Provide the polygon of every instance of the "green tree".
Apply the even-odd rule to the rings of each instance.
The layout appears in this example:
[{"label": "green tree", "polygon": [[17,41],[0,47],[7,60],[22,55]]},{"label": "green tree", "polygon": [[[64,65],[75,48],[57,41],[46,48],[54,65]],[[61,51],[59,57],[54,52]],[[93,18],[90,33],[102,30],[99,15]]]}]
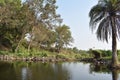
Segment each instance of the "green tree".
[{"label": "green tree", "polygon": [[58,53],[61,49],[62,48],[65,46],[70,45],[70,43],[74,41],[73,40],[71,33],[69,29],[71,29],[67,26],[65,25],[61,25],[63,26],[56,27],[55,31],[56,33],[56,46],[58,50]]},{"label": "green tree", "polygon": [[57,6],[56,5],[56,0],[26,0],[25,4],[26,3],[29,5],[30,9],[34,10],[36,18],[37,18],[37,22],[38,20],[39,22],[44,24],[45,26],[49,28],[53,28],[57,22],[57,19],[60,18],[60,15],[56,13]]},{"label": "green tree", "polygon": [[8,45],[9,45],[13,52],[18,51],[20,45],[25,36],[25,34],[30,32],[32,27],[33,27],[35,19],[35,16],[33,10],[29,9],[29,6],[26,4],[21,4],[21,0],[12,0],[6,1],[8,0],[2,0],[4,1],[0,3],[4,5],[1,5],[1,7],[0,14],[1,12],[0,18],[1,22],[0,20],[0,31],[1,31],[0,35],[1,41],[0,41],[3,46]]},{"label": "green tree", "polygon": [[[1,50],[1,46],[5,46],[5,49],[7,46],[7,49],[11,50],[14,52],[21,52],[24,48],[26,53],[28,49],[28,53],[30,52],[32,48],[37,48],[38,49],[42,47],[46,48],[44,49],[49,49],[49,50],[54,48],[54,52],[56,50],[55,45],[56,43],[57,45],[59,50],[65,46],[69,45],[72,40],[71,33],[68,26],[64,25],[60,27],[56,27],[63,22],[59,14],[56,13],[57,6],[56,5],[56,0],[24,0],[24,2],[21,2],[21,0],[0,0],[0,38],[0,48]],[[28,34],[28,40],[25,40],[26,34]]]},{"label": "green tree", "polygon": [[19,26],[17,26],[18,28],[17,27],[18,33],[15,33],[18,34],[19,33],[20,34],[18,39],[17,42],[15,52],[17,52],[19,48],[19,47],[21,44],[22,40],[24,40],[24,37],[25,39],[27,33],[31,33],[32,31],[33,26],[34,28],[36,18],[34,14],[34,11],[28,8],[30,7],[26,4],[22,4],[20,10],[19,9],[18,13],[16,17],[17,19],[15,20],[19,20],[19,24],[18,22]]},{"label": "green tree", "polygon": [[56,20],[61,17],[59,16],[61,15],[56,14],[56,10],[57,8],[56,4],[56,0],[26,0],[25,3],[26,4],[28,4],[30,9],[32,9],[34,12],[36,18],[35,22],[34,29],[31,30],[34,30],[29,33],[29,34],[35,38],[31,38],[30,40],[29,49],[32,43],[33,45],[35,40],[36,41],[38,41],[35,43],[40,43],[37,45],[43,46],[43,45],[48,47],[49,46],[51,45],[54,40],[52,36],[51,38],[51,34],[54,34],[54,32],[52,31],[58,21]]},{"label": "green tree", "polygon": [[90,19],[90,25],[92,30],[96,30],[96,26],[97,28],[97,38],[100,40],[104,40],[102,41],[106,40],[108,43],[108,40],[111,36],[112,38],[112,67],[114,67],[118,66],[119,62],[118,64],[117,51],[117,38],[119,38],[120,34],[120,22],[119,24],[120,20],[120,0],[99,0],[97,4],[94,6],[92,8],[89,13]]},{"label": "green tree", "polygon": [[18,12],[20,9],[21,1],[19,0],[15,0],[17,1],[12,0],[6,1],[8,0],[2,0],[2,2],[0,2],[0,9],[1,7],[0,12],[0,33],[1,31],[0,36],[0,44],[9,47],[7,46],[11,47],[14,42],[15,41],[16,41],[18,37],[16,36],[18,36],[17,32],[17,28],[15,27],[19,26],[19,20],[16,20],[16,16]]},{"label": "green tree", "polygon": [[73,47],[73,52],[75,53],[79,53],[79,49],[77,47]]}]

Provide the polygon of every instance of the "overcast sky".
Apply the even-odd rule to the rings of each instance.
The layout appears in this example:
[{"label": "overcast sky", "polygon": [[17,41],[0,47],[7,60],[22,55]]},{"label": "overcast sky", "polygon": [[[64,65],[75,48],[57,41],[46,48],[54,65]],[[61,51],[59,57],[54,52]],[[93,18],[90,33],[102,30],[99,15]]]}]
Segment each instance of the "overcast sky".
[{"label": "overcast sky", "polygon": [[[98,0],[57,0],[57,2],[58,8],[57,13],[59,13],[63,19],[64,24],[68,25],[69,26],[72,33],[72,35],[74,39],[73,47],[77,47],[79,49],[87,50],[94,47],[94,48],[99,49],[111,49],[111,41],[110,39],[109,43],[104,42],[100,41],[97,40],[95,32],[93,33],[92,33],[90,28],[89,27],[89,18],[88,14],[90,10],[92,7],[93,5],[94,7],[95,3],[96,5]],[[120,45],[119,47],[120,44],[118,44],[118,48],[120,49]]]}]

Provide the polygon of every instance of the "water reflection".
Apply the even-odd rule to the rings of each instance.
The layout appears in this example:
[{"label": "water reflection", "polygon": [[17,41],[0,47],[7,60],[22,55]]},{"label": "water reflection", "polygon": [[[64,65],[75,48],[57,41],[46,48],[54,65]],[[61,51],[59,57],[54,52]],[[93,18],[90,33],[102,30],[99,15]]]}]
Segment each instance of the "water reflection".
[{"label": "water reflection", "polygon": [[0,80],[120,80],[120,76],[119,75],[120,71],[118,70],[114,70],[110,71],[107,67],[106,69],[106,65],[98,65],[82,63],[78,62],[74,63],[75,62],[67,63],[69,62],[63,63],[42,63],[38,62],[40,63],[26,62],[0,62]]},{"label": "water reflection", "polygon": [[[112,76],[112,80],[116,80],[120,80],[119,75],[120,71],[120,70],[109,70],[106,65],[100,65],[96,64],[95,66],[95,64],[91,64],[90,67],[90,73],[96,72],[97,73],[102,73],[106,74],[106,73],[110,74],[111,72]],[[119,78],[119,79],[118,79],[118,78]]]},{"label": "water reflection", "polygon": [[13,64],[9,64],[5,62],[0,62],[0,80],[17,80],[15,76],[13,75],[15,75],[15,71],[13,67]]},{"label": "water reflection", "polygon": [[27,80],[28,69],[26,68],[22,68],[21,72],[22,78],[22,80]]},{"label": "water reflection", "polygon": [[107,66],[103,64],[104,65],[98,64],[90,64],[90,73],[96,72],[97,73],[105,73],[103,74],[107,73],[110,74],[111,72],[107,67]]},{"label": "water reflection", "polygon": [[[55,71],[55,68],[49,63],[28,63],[29,65],[28,64],[28,69],[24,70],[28,72],[26,72],[28,78],[29,78],[29,80],[61,80],[65,80],[62,78],[66,78],[66,76],[64,76],[66,73],[67,72],[63,69],[62,69],[61,65],[57,64],[59,65],[56,65],[57,69]],[[27,77],[25,76],[21,76],[24,77],[25,77],[24,79]],[[24,75],[23,72],[22,74]],[[57,79],[58,78],[60,79]],[[28,79],[26,79],[27,80]]]},{"label": "water reflection", "polygon": [[112,76],[113,80],[118,80],[119,75],[119,71],[117,70],[112,70]]},{"label": "water reflection", "polygon": [[30,80],[69,80],[69,73],[66,69],[62,67],[62,64],[56,63],[37,63],[35,64],[31,64],[30,68],[29,66],[29,70],[31,74],[31,75],[30,78],[31,76]]}]

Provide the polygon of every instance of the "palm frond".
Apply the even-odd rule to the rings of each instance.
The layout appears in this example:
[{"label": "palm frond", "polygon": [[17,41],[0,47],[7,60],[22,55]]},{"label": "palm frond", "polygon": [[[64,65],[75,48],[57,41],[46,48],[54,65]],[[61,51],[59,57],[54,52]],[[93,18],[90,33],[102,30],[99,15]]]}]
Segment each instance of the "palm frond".
[{"label": "palm frond", "polygon": [[115,31],[117,31],[116,33],[118,38],[120,38],[120,5],[119,7],[120,3],[120,0],[99,0],[97,5],[93,6],[89,13],[90,21],[90,27],[92,30],[92,31],[97,29],[96,33],[97,35],[98,40],[102,40],[108,42],[109,39],[112,35],[112,23],[110,23],[111,21],[111,19],[109,18],[114,17],[115,21],[115,26],[113,27],[117,27],[114,29],[118,29]]},{"label": "palm frond", "polygon": [[105,18],[99,23],[98,28],[96,33],[97,35],[98,40],[102,40],[102,41],[106,40],[107,43],[110,36],[111,36],[111,32],[112,28],[111,28],[109,20],[110,20],[108,16],[107,18]]},{"label": "palm frond", "polygon": [[117,37],[119,40],[120,36],[120,15],[116,17],[119,17],[116,19],[116,23],[117,33]]},{"label": "palm frond", "polygon": [[90,21],[90,23],[89,23],[92,30],[93,31],[96,27],[97,23],[101,21],[99,20],[103,20],[101,19],[104,18],[105,14],[105,8],[100,5],[95,5],[91,10],[89,13]]}]

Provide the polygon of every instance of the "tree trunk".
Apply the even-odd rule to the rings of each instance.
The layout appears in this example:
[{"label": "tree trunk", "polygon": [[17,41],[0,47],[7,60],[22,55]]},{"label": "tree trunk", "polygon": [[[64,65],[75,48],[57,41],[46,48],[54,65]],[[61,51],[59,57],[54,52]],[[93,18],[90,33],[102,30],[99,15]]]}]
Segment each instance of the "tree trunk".
[{"label": "tree trunk", "polygon": [[23,29],[23,32],[21,38],[18,43],[16,47],[15,52],[17,52],[19,48],[20,44],[25,36],[25,29]]},{"label": "tree trunk", "polygon": [[28,54],[30,51],[32,40],[31,40],[28,46]]},{"label": "tree trunk", "polygon": [[28,54],[30,52],[30,48],[32,43],[33,34],[34,26],[33,26],[31,34],[31,37],[30,42],[28,46]]},{"label": "tree trunk", "polygon": [[114,16],[111,20],[112,30],[112,67],[116,67],[118,64],[117,50],[117,30],[116,29]]},{"label": "tree trunk", "polygon": [[17,45],[15,51],[16,53],[18,51],[20,44],[23,38],[23,34]]},{"label": "tree trunk", "polygon": [[15,52],[16,54],[18,50],[21,42],[22,40],[21,38],[20,41],[19,41],[15,50]]}]

